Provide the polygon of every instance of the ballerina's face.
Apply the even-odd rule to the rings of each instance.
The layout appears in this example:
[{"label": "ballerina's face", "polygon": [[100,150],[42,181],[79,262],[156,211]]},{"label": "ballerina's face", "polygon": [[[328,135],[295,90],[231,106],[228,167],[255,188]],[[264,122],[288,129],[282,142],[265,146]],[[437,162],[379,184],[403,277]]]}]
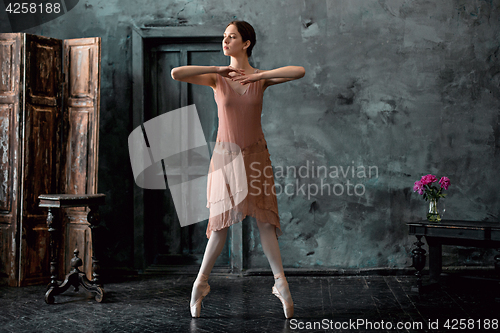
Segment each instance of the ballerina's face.
[{"label": "ballerina's face", "polygon": [[229,56],[234,56],[240,53],[246,54],[246,49],[249,45],[250,41],[243,42],[241,35],[238,31],[237,27],[233,23],[226,28],[226,29],[223,35],[223,39],[222,43],[224,55]]}]

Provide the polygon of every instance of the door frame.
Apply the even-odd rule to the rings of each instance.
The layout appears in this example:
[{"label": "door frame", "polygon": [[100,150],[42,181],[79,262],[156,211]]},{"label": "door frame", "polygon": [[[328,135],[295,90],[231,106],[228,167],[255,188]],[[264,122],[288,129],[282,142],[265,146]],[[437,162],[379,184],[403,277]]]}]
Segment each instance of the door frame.
[{"label": "door frame", "polygon": [[[186,39],[207,38],[222,38],[222,28],[218,26],[184,26],[180,27],[132,27],[132,84],[133,130],[143,124],[145,120],[145,49],[144,45],[146,40],[151,41],[155,39],[177,39],[182,40]],[[134,183],[133,199],[134,223],[133,252],[134,250],[134,268],[141,272],[146,269],[144,219],[144,190]],[[241,274],[243,267],[243,232],[242,223],[237,223],[232,225],[229,231],[229,273]]]}]

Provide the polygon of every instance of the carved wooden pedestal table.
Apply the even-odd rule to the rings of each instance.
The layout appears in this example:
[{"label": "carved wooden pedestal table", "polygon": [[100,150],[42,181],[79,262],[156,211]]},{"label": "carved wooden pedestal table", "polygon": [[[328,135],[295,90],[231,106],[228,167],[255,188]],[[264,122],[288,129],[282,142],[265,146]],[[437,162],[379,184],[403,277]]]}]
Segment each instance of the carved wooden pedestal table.
[{"label": "carved wooden pedestal table", "polygon": [[[97,237],[96,232],[99,226],[100,221],[98,207],[105,203],[105,194],[82,195],[64,194],[48,194],[39,196],[40,201],[39,206],[48,208],[47,224],[50,237],[50,266],[51,280],[47,288],[45,299],[46,303],[50,304],[54,304],[54,296],[61,294],[71,286],[73,286],[77,292],[80,285],[90,292],[96,292],[95,299],[99,303],[103,300],[104,292],[103,286],[100,280],[99,271],[99,247],[96,241]],[[59,284],[57,280],[58,250],[59,245],[57,240],[60,234],[60,221],[54,221],[54,216],[51,209],[69,208],[70,207],[90,207],[87,219],[90,224],[92,239],[92,260],[93,276],[92,281],[89,281],[84,273],[77,268],[82,265],[82,261],[78,256],[79,252],[76,248],[74,252],[74,257],[71,261],[72,270],[67,274],[63,283]]]},{"label": "carved wooden pedestal table", "polygon": [[[426,252],[422,247],[424,244],[421,240],[424,236],[429,246],[429,274],[431,282],[438,282],[442,269],[442,245],[453,245],[500,249],[500,222],[471,221],[443,220],[440,222],[435,222],[423,221],[407,223],[409,230],[409,235],[413,235],[417,237],[416,248],[412,249],[413,266],[416,270],[417,282],[417,287],[411,289],[422,293],[423,289],[422,284],[422,271],[425,266],[426,257]],[[500,255],[496,255],[494,264],[496,271],[500,277]]]}]

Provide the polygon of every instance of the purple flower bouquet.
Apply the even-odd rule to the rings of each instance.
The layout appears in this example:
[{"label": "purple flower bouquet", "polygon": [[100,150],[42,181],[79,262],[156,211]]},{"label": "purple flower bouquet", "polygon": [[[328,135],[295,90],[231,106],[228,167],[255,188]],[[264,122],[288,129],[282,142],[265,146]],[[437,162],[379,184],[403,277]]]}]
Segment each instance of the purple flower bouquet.
[{"label": "purple flower bouquet", "polygon": [[[415,182],[414,185],[413,190],[423,196],[424,200],[430,200],[429,211],[427,215],[427,220],[437,222],[441,221],[441,218],[437,210],[437,203],[439,198],[443,198],[447,195],[443,193],[443,190],[448,190],[449,184],[450,186],[450,181],[448,177],[443,177],[438,181],[436,176],[429,174],[422,177],[421,180]],[[439,183],[439,187],[435,184],[433,184],[437,182]]]}]

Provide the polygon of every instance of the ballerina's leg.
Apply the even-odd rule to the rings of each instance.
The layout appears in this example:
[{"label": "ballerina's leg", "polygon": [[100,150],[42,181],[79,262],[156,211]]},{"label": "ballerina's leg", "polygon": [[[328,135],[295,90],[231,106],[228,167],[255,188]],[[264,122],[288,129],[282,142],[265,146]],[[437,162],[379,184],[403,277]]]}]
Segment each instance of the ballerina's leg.
[{"label": "ballerina's leg", "polygon": [[276,227],[269,223],[261,222],[257,221],[257,223],[259,230],[262,247],[271,267],[275,280],[275,285],[287,302],[293,303],[287,282],[284,274],[278,240],[276,234]]},{"label": "ballerina's leg", "polygon": [[209,276],[218,257],[222,251],[226,240],[228,228],[226,228],[216,231],[212,231],[211,235],[208,241],[205,251],[200,269],[197,277],[193,285],[192,293],[191,298],[191,304],[194,304],[201,295],[205,287],[208,283],[207,281]]}]

